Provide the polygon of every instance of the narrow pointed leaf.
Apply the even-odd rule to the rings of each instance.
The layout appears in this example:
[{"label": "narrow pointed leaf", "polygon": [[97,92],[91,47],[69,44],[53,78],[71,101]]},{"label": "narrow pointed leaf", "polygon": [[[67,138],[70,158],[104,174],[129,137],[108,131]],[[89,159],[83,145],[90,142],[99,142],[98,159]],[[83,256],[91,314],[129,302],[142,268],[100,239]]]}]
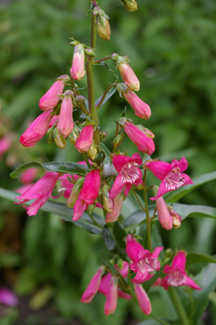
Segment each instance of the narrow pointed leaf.
[{"label": "narrow pointed leaf", "polygon": [[182,219],[185,219],[187,217],[201,217],[206,216],[204,217],[216,218],[216,208],[208,206],[200,205],[192,205],[175,203],[173,206],[173,209],[180,215]]},{"label": "narrow pointed leaf", "polygon": [[207,255],[192,253],[189,253],[187,256],[187,265],[189,265],[199,263],[216,263],[216,257],[212,257]]},{"label": "narrow pointed leaf", "polygon": [[98,108],[102,106],[102,105],[106,103],[106,101],[108,101],[111,96],[116,92],[116,87],[112,86],[114,87],[110,88],[103,100],[100,105],[99,107],[98,105],[102,99],[103,95],[98,98],[95,103],[95,106]]},{"label": "narrow pointed leaf", "polygon": [[44,171],[45,169],[41,163],[36,161],[31,161],[33,162],[26,163],[20,166],[10,173],[10,177],[12,178],[16,178],[22,173],[26,170],[30,169],[31,168],[42,168]]}]

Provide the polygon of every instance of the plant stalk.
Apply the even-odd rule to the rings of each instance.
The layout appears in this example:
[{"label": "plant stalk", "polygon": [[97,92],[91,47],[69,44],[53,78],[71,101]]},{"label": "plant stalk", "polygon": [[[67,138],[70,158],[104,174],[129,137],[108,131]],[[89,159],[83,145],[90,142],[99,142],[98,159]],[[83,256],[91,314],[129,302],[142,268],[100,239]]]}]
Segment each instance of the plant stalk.
[{"label": "plant stalk", "polygon": [[151,234],[151,224],[149,212],[148,205],[147,195],[146,182],[146,169],[144,172],[144,197],[145,207],[146,217],[147,233],[147,242],[148,248],[152,253],[152,249]]},{"label": "plant stalk", "polygon": [[179,317],[181,321],[182,325],[190,325],[190,323],[188,319],[187,315],[176,291],[175,288],[171,287],[169,287],[168,290],[169,295],[174,306]]}]

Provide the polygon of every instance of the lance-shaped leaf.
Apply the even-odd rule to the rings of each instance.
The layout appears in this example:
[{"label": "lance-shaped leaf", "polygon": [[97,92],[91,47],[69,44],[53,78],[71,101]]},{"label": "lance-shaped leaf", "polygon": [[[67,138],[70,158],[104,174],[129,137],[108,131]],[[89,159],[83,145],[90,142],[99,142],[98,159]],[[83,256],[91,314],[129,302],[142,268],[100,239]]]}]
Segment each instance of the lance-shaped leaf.
[{"label": "lance-shaped leaf", "polygon": [[175,203],[173,206],[173,209],[181,216],[182,220],[186,218],[187,217],[202,217],[204,216],[212,218],[216,218],[216,208],[208,206],[201,205],[197,205],[179,204]]},{"label": "lance-shaped leaf", "polygon": [[104,94],[97,99],[95,103],[95,105],[98,109],[100,107],[108,101],[111,96],[116,92],[116,87],[114,86],[112,86],[108,91],[104,97]]},{"label": "lance-shaped leaf", "polygon": [[186,261],[187,266],[192,264],[201,263],[216,263],[216,257],[212,257],[207,255],[192,253],[188,253],[190,254],[187,254],[187,263]]}]

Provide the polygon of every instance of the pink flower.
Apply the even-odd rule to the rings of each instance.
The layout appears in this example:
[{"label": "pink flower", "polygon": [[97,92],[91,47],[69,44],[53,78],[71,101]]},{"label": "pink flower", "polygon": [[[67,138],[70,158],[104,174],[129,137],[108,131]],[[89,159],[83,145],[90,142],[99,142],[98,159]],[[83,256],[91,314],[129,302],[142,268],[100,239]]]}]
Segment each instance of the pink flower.
[{"label": "pink flower", "polygon": [[140,89],[140,83],[136,75],[132,69],[126,62],[119,63],[117,67],[119,71],[124,82],[130,90],[135,91],[139,91]]},{"label": "pink flower", "polygon": [[151,155],[155,150],[155,145],[153,139],[152,141],[152,137],[154,137],[153,133],[147,129],[143,128],[145,127],[140,127],[136,126],[132,123],[127,120],[124,124],[123,126],[124,130],[127,135],[131,140],[137,147],[140,151],[149,154],[147,155]]},{"label": "pink flower", "polygon": [[56,123],[57,123],[59,119],[59,115],[54,115],[51,120],[49,126],[50,127],[51,127]]},{"label": "pink flower", "polygon": [[137,167],[142,164],[142,160],[139,154],[135,153],[130,157],[123,155],[117,155],[113,157],[113,164],[118,172],[118,174],[115,180],[111,190],[110,193],[110,198],[112,199],[114,198],[120,193],[124,190],[124,193],[126,197],[134,184],[136,186],[143,183],[142,179],[142,175],[141,170]]},{"label": "pink flower", "polygon": [[115,312],[116,308],[117,308],[118,290],[118,279],[116,276],[112,276],[109,283],[109,289],[107,293],[106,298],[107,298],[104,307],[104,312],[107,316]]},{"label": "pink flower", "polygon": [[35,200],[30,206],[26,208],[28,216],[36,215],[39,208],[44,205],[51,195],[51,194],[60,175],[59,173],[53,172],[46,172],[44,176],[32,186],[32,187],[16,198],[20,202],[14,202],[17,204],[22,204],[31,200]]},{"label": "pink flower", "polygon": [[173,222],[173,227],[176,229],[180,227],[181,225],[181,218],[175,211],[175,210],[170,207],[168,207],[168,210],[172,218]]},{"label": "pink flower", "polygon": [[144,314],[149,315],[152,311],[151,303],[149,298],[143,287],[141,285],[135,284],[135,292],[140,308]]},{"label": "pink flower", "polygon": [[124,197],[123,193],[119,193],[112,201],[113,201],[113,211],[106,214],[105,222],[107,223],[111,223],[115,222],[118,218],[121,212],[122,206],[123,205]]},{"label": "pink flower", "polygon": [[86,303],[90,303],[96,294],[98,292],[101,281],[102,276],[104,272],[104,266],[101,266],[95,274],[91,280],[87,288],[83,294],[81,298],[81,302]]},{"label": "pink flower", "polygon": [[201,288],[188,276],[187,275],[185,271],[186,259],[186,253],[183,251],[179,251],[174,258],[171,266],[167,265],[164,268],[164,273],[168,275],[163,278],[161,284],[161,286],[165,288],[166,290],[170,286],[178,287],[184,285],[196,290],[201,290]]},{"label": "pink flower", "polygon": [[73,115],[72,117],[73,111],[73,105],[71,95],[71,91],[66,91],[65,95],[62,102],[61,107],[59,119],[57,124],[57,128],[59,132],[62,136],[66,137],[72,132],[74,124],[73,121]]},{"label": "pink flower", "polygon": [[122,92],[122,94],[126,100],[131,106],[134,110],[135,111],[135,115],[143,119],[149,119],[151,115],[151,110],[148,104],[147,104],[140,99],[133,91],[130,90]]},{"label": "pink flower", "polygon": [[90,148],[93,143],[93,127],[90,123],[89,125],[86,125],[82,130],[77,140],[76,139],[75,147],[80,153],[87,152]]},{"label": "pink flower", "polygon": [[75,175],[71,176],[73,175],[68,174],[64,174],[58,179],[60,180],[61,188],[60,190],[64,192],[63,196],[65,197],[63,198],[69,198],[71,192],[73,187],[74,187],[74,184],[77,180],[79,176]]},{"label": "pink flower", "polygon": [[51,112],[44,112],[38,116],[28,128],[21,136],[20,139],[20,143],[24,146],[29,147],[34,145],[45,135],[48,130],[50,122],[52,118],[52,115],[49,113]]},{"label": "pink flower", "polygon": [[2,158],[3,154],[5,154],[9,149],[11,145],[11,141],[10,137],[6,136],[0,139],[0,161]]},{"label": "pink flower", "polygon": [[159,220],[160,223],[163,228],[167,230],[171,230],[173,226],[173,221],[172,216],[171,216],[167,207],[165,201],[163,197],[158,197],[160,198],[156,199],[156,204]]},{"label": "pink flower", "polygon": [[14,293],[10,290],[6,288],[1,288],[0,291],[0,303],[4,304],[5,305],[10,306],[12,307],[17,305],[18,304],[18,300]]},{"label": "pink flower", "polygon": [[20,182],[23,184],[31,183],[35,178],[37,174],[37,169],[35,168],[31,168],[23,172],[20,178]]},{"label": "pink flower", "polygon": [[81,80],[84,76],[86,72],[85,71],[85,56],[84,49],[83,45],[79,44],[75,46],[74,51],[73,57],[72,66],[70,70],[71,77],[75,80]]},{"label": "pink flower", "polygon": [[152,161],[145,163],[145,167],[149,168],[156,177],[162,181],[159,187],[158,193],[157,193],[156,197],[150,199],[154,200],[158,198],[166,193],[170,191],[174,191],[182,186],[189,184],[193,184],[193,183],[190,177],[187,174],[181,173],[186,170],[188,166],[188,164],[187,160],[183,157],[179,160],[181,161],[173,160],[170,164],[166,162],[160,161]]},{"label": "pink flower", "polygon": [[101,170],[97,169],[90,172],[89,172],[84,181],[83,186],[78,196],[78,199],[75,204],[74,207],[73,221],[77,221],[83,214],[86,209],[87,209],[89,205],[93,204],[97,198],[99,194],[101,180],[100,179],[100,171]]},{"label": "pink flower", "polygon": [[39,102],[39,106],[41,110],[45,111],[53,109],[59,102],[60,101],[60,97],[58,96],[62,95],[64,87],[65,82],[70,79],[68,75],[63,75],[59,77],[58,77],[55,82],[49,89],[41,98]]},{"label": "pink flower", "polygon": [[142,283],[147,280],[148,274],[150,272],[158,271],[160,268],[160,264],[158,260],[158,257],[160,253],[163,249],[163,247],[156,247],[153,253],[152,253],[146,249],[143,248],[141,244],[137,242],[135,238],[131,235],[127,235],[126,246],[126,252],[129,257],[132,261],[130,264],[130,268],[133,272],[137,273],[134,279],[130,280],[134,283],[138,284]]}]

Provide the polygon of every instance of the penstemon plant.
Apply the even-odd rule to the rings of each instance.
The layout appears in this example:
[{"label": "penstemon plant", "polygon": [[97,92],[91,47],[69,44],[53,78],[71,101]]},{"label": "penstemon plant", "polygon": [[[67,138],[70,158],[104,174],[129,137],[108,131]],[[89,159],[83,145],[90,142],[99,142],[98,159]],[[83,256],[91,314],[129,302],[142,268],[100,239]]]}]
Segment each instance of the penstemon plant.
[{"label": "penstemon plant", "polygon": [[[104,312],[108,316],[116,311],[118,297],[133,301],[138,304],[145,317],[154,319],[155,324],[177,324],[190,325],[199,324],[199,319],[207,303],[207,297],[216,285],[215,276],[206,286],[201,276],[195,279],[186,270],[186,264],[201,262],[216,262],[214,258],[202,255],[188,253],[183,249],[164,249],[162,242],[153,239],[157,235],[157,223],[167,231],[181,226],[181,222],[190,214],[195,212],[206,213],[199,207],[174,203],[204,181],[197,179],[192,187],[184,187],[194,183],[185,172],[189,164],[183,156],[179,161],[175,159],[170,163],[153,158],[155,149],[154,133],[143,125],[142,120],[148,120],[151,116],[151,108],[136,94],[140,89],[140,82],[130,66],[128,57],[113,53],[104,58],[99,58],[96,49],[96,36],[108,41],[111,37],[109,18],[96,0],[92,0],[90,12],[92,16],[90,45],[83,44],[73,38],[70,43],[74,48],[70,75],[64,74],[58,77],[54,83],[39,101],[41,112],[20,138],[20,143],[26,147],[31,147],[46,135],[48,143],[53,144],[62,149],[73,145],[83,158],[78,162],[51,162],[43,164],[31,162],[21,166],[12,173],[12,177],[22,173],[31,173],[31,168],[42,168],[46,174],[16,198],[16,204],[24,204],[29,216],[36,215],[40,208],[50,211],[55,211],[67,221],[71,219],[77,226],[82,227],[92,233],[101,234],[108,249],[113,257],[109,259],[102,253],[103,265],[99,266],[81,298],[81,302],[89,304],[99,291],[106,297]],[[109,150],[105,144],[107,133],[99,119],[97,111],[116,91],[140,119],[140,124],[136,125],[123,113],[115,123],[116,131]],[[109,60],[119,72],[123,82],[116,81],[108,86],[101,97],[95,100],[94,77],[93,72],[94,66]],[[163,319],[153,312],[149,295],[157,286],[167,290],[176,312],[176,320]],[[138,151],[130,157],[120,146],[125,135],[136,145]],[[123,214],[123,209],[131,199],[137,203],[137,209],[130,215]],[[132,12],[138,9],[136,0],[122,0],[123,7]],[[84,97],[77,82],[87,76],[88,99]],[[147,178],[150,173],[162,182],[158,186],[147,183]],[[73,121],[73,107],[81,113],[78,121]],[[62,194],[66,203],[59,203],[58,198]],[[52,193],[56,188],[60,194],[53,198]],[[56,200],[48,202],[50,197]],[[175,289],[183,286],[184,290]]]}]

